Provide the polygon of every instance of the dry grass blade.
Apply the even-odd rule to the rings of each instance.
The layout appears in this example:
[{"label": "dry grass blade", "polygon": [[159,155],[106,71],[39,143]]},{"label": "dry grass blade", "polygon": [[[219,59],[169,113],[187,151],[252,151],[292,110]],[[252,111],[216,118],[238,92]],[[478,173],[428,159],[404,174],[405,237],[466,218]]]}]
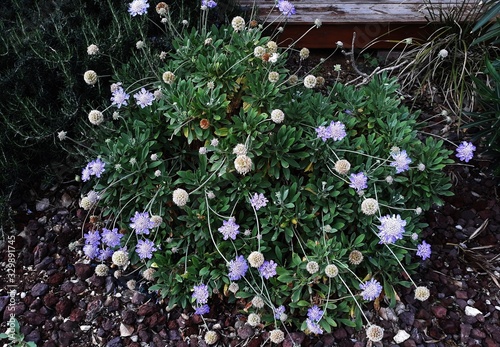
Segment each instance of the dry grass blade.
[{"label": "dry grass blade", "polygon": [[486,226],[488,225],[489,219],[486,219],[481,225],[481,226],[476,229],[468,239],[469,242],[471,240],[478,236],[481,232],[485,230]]}]

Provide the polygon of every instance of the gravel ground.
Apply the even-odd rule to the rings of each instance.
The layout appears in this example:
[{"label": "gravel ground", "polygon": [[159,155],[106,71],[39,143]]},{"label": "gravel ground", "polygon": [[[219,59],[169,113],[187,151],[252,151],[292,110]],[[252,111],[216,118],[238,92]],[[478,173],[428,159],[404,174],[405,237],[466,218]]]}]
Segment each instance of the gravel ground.
[{"label": "gravel ground", "polygon": [[[70,185],[43,192],[32,192],[13,201],[15,230],[7,230],[7,235],[15,235],[16,260],[15,289],[15,306],[9,306],[7,277],[2,274],[0,297],[1,331],[5,330],[9,314],[14,312],[21,325],[27,341],[34,341],[39,346],[132,346],[206,346],[203,337],[205,330],[202,319],[191,312],[177,309],[167,312],[165,303],[146,291],[147,284],[135,273],[118,278],[94,276],[94,265],[85,263],[77,250],[68,249],[70,242],[80,239],[83,214],[77,207],[79,192],[78,187]],[[425,302],[414,301],[412,289],[398,288],[400,300],[394,310],[383,304],[379,311],[367,306],[367,313],[375,323],[385,328],[385,335],[381,345],[388,346],[395,345],[393,337],[401,329],[411,336],[400,346],[500,346],[500,276],[500,229],[500,207],[497,192],[498,180],[488,175],[488,160],[480,161],[476,160],[471,167],[458,165],[451,168],[449,173],[453,178],[455,196],[447,198],[445,206],[428,212],[425,217],[429,226],[424,232],[424,236],[434,249],[430,260],[425,261],[414,278],[418,284],[429,286],[432,297]],[[219,332],[219,346],[258,346],[269,345],[267,332],[245,325],[245,315],[239,315],[237,306],[231,307],[220,302],[206,320],[209,327]],[[357,332],[349,328],[341,328],[319,338],[306,336],[301,332],[291,332],[282,346],[292,346],[292,338],[299,346],[369,346],[363,332]],[[2,267],[7,266],[8,258],[5,242],[1,248]],[[135,289],[128,289],[126,283],[131,279],[136,280]]]}]

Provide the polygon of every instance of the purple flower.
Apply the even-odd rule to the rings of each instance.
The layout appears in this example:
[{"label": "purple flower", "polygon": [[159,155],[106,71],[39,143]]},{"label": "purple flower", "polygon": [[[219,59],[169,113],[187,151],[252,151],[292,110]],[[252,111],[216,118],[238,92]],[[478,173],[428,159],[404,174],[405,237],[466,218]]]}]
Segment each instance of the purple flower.
[{"label": "purple flower", "polygon": [[317,132],[317,137],[322,139],[324,143],[326,140],[331,138],[332,136],[331,129],[330,127],[320,126],[314,130]]},{"label": "purple flower", "polygon": [[282,305],[274,309],[274,318],[278,319],[282,319],[281,318],[285,311],[285,306]]},{"label": "purple flower", "polygon": [[125,92],[123,88],[120,87],[112,93],[112,97],[111,98],[112,104],[117,106],[118,109],[122,106],[126,106],[128,105],[128,101],[127,100],[129,99],[130,95]]},{"label": "purple flower", "polygon": [[456,150],[456,156],[462,161],[469,162],[473,157],[474,153],[473,153],[476,149],[476,148],[473,144],[469,142],[463,141],[458,147]]},{"label": "purple flower", "polygon": [[209,308],[208,304],[203,304],[205,305],[200,306],[195,309],[195,314],[202,315],[208,314],[210,310],[210,306]]},{"label": "purple flower", "polygon": [[356,189],[357,192],[361,192],[360,191],[367,188],[367,179],[366,175],[362,172],[361,173],[353,174],[350,175],[350,179],[351,185],[350,183],[349,187]]},{"label": "purple flower", "polygon": [[394,160],[394,161],[390,163],[390,165],[396,168],[396,173],[400,173],[409,170],[409,165],[412,161],[408,156],[405,150],[401,150],[403,151],[399,151],[392,153],[391,154],[391,155]]},{"label": "purple flower", "polygon": [[431,254],[431,246],[424,241],[423,240],[421,244],[417,246],[417,250],[416,255],[422,258],[422,260],[426,260],[426,259],[430,258]]},{"label": "purple flower", "polygon": [[148,91],[144,88],[143,87],[140,91],[133,95],[136,100],[137,104],[142,108],[152,105],[152,104],[154,100],[154,94]]},{"label": "purple flower", "polygon": [[129,7],[128,12],[132,15],[130,16],[142,15],[148,12],[146,11],[149,7],[147,0],[133,0],[129,5]]},{"label": "purple flower", "polygon": [[406,221],[401,219],[400,215],[392,215],[392,218],[389,214],[380,218],[381,225],[376,227],[380,230],[378,235],[380,239],[379,243],[388,244],[392,244],[397,240],[403,238],[403,234],[405,231]]},{"label": "purple flower", "polygon": [[150,232],[149,228],[150,229],[154,228],[154,222],[151,221],[148,212],[138,213],[140,212],[135,212],[135,216],[131,218],[131,222],[130,227],[133,228],[138,235],[143,234],[149,234]]},{"label": "purple flower", "polygon": [[82,171],[82,181],[85,182],[89,180],[91,176],[92,173],[90,168],[88,164]]},{"label": "purple flower", "polygon": [[197,304],[206,304],[208,301],[209,294],[208,290],[208,286],[204,284],[199,284],[201,285],[194,286],[193,291],[192,297],[196,300]]},{"label": "purple flower", "polygon": [[372,279],[364,283],[360,284],[360,288],[363,292],[361,294],[364,300],[373,300],[377,298],[381,293],[383,288],[379,282],[373,278]]},{"label": "purple flower", "polygon": [[217,230],[223,234],[223,239],[226,240],[230,238],[235,241],[236,237],[236,236],[239,232],[239,227],[240,226],[235,223],[235,219],[236,218],[232,217],[227,221],[223,221],[223,225]]},{"label": "purple flower", "polygon": [[91,259],[93,259],[99,256],[99,249],[97,245],[90,244],[86,244],[83,248],[83,251],[86,256]]},{"label": "purple flower", "polygon": [[113,252],[108,246],[107,248],[99,250],[99,254],[97,258],[101,261],[104,261],[108,259],[112,256]]},{"label": "purple flower", "polygon": [[308,318],[307,319],[306,318],[307,328],[311,333],[316,334],[322,334],[323,332],[323,330],[318,323],[319,322],[312,321],[312,320]]},{"label": "purple flower", "polygon": [[202,0],[201,5],[202,6],[204,6],[208,8],[213,8],[217,6],[217,3],[215,1],[211,0]]},{"label": "purple flower", "polygon": [[102,234],[102,242],[106,245],[110,247],[115,247],[120,245],[120,241],[123,236],[123,234],[118,233],[118,228],[115,228],[111,230],[104,228],[103,227]]},{"label": "purple flower", "polygon": [[262,193],[259,194],[257,193],[256,192],[250,200],[250,202],[253,208],[255,208],[255,210],[259,210],[261,208],[266,206],[268,202],[268,201]]},{"label": "purple flower", "polygon": [[235,259],[230,261],[228,265],[229,269],[229,272],[228,277],[233,281],[238,280],[245,276],[246,273],[248,269],[248,265],[246,260],[244,256],[240,255],[240,256],[235,258]]},{"label": "purple flower", "polygon": [[314,306],[308,309],[308,311],[307,315],[309,319],[313,321],[318,322],[320,321],[323,315],[324,311],[320,309],[317,305],[314,305]]},{"label": "purple flower", "polygon": [[286,0],[279,0],[278,4],[278,8],[282,13],[284,15],[289,17],[294,14],[297,13],[293,4]]},{"label": "purple flower", "polygon": [[339,141],[346,137],[345,125],[344,124],[340,122],[336,122],[332,121],[329,126],[331,137],[334,141]]},{"label": "purple flower", "polygon": [[101,238],[100,232],[96,230],[94,231],[89,231],[89,233],[85,234],[84,235],[85,243],[88,244],[96,246],[100,246],[99,245]]},{"label": "purple flower", "polygon": [[140,259],[148,259],[152,258],[152,252],[156,251],[157,249],[152,241],[148,240],[139,240],[136,246],[136,251],[139,256]]},{"label": "purple flower", "polygon": [[264,261],[264,263],[258,269],[262,276],[267,279],[276,275],[276,270],[277,264],[272,260],[268,261]]}]

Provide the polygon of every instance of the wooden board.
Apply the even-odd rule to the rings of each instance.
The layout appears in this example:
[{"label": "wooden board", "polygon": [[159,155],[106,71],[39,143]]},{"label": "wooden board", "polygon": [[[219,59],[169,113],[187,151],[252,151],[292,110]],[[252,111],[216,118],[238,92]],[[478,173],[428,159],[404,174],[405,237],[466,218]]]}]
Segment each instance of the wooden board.
[{"label": "wooden board", "polygon": [[[284,43],[289,43],[297,39],[312,26],[316,19],[321,20],[322,24],[321,28],[310,31],[299,43],[300,47],[317,48],[335,48],[335,42],[341,41],[349,48],[355,31],[357,38],[354,46],[362,48],[379,38],[381,39],[372,48],[392,48],[396,42],[407,38],[422,39],[429,36],[436,27],[429,24],[430,20],[426,0],[339,0],[335,1],[321,0],[301,0],[291,1],[295,6],[296,14],[289,17],[283,16],[276,6],[274,0],[240,0],[240,5],[248,10],[254,9],[256,18],[262,23],[267,24],[272,23],[272,27],[284,26],[284,31],[280,36],[280,40]],[[458,6],[463,6],[464,2],[459,0],[431,0],[434,9],[440,9],[446,12]]]}]

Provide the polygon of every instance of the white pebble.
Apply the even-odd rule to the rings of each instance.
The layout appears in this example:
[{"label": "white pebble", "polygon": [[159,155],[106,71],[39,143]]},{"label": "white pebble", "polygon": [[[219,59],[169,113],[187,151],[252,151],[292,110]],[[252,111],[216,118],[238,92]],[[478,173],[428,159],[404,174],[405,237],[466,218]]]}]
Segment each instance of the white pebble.
[{"label": "white pebble", "polygon": [[396,344],[400,344],[404,342],[405,341],[410,338],[410,334],[409,334],[404,330],[399,330],[398,332],[393,338]]},{"label": "white pebble", "polygon": [[468,316],[472,316],[474,317],[482,313],[481,311],[475,308],[470,306],[466,306],[465,310],[465,314]]}]

